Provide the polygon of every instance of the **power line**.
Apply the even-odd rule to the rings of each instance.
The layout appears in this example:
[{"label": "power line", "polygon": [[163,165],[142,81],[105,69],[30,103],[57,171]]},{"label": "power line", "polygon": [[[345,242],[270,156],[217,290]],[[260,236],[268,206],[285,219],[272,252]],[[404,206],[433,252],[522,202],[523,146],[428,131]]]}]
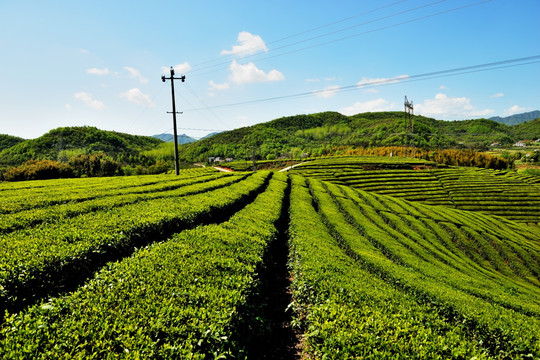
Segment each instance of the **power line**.
[{"label": "power line", "polygon": [[139,115],[132,121],[131,125],[127,128],[128,130],[129,131],[134,125],[142,116],[150,106],[151,105],[153,104],[152,100],[161,92],[164,87],[162,86],[160,86],[150,97],[150,104],[145,104],[144,108],[140,111]]},{"label": "power line", "polygon": [[[356,84],[341,87],[334,92],[341,92],[367,88],[384,85],[437,78],[439,77],[452,76],[469,73],[483,71],[487,71],[514,66],[518,66],[527,65],[540,62],[540,55],[536,55],[527,57],[517,58],[494,62],[480,64],[443,70],[419,74],[403,77],[397,77],[386,79],[376,80],[364,83],[360,86]],[[220,105],[203,108],[188,109],[185,111],[198,111],[204,109],[214,109],[231,107],[266,102],[311,96],[327,92],[328,89],[279,96]]]},{"label": "power line", "polygon": [[227,127],[230,127],[207,105],[206,104],[202,99],[192,88],[188,86],[188,90],[194,95],[195,99],[196,99],[203,105],[205,110],[209,111],[217,120]]},{"label": "power line", "polygon": [[[384,30],[433,17],[445,14],[466,8],[479,5],[490,1],[492,0],[483,0],[477,2],[449,9],[411,19],[370,30],[345,36],[343,37],[312,45],[273,55],[261,57],[256,61],[262,61],[302,51],[309,49],[327,45],[363,35]],[[413,8],[401,11],[349,27],[322,34],[279,47],[271,50],[275,51],[334,34],[367,24],[372,23],[424,8],[438,4],[448,0],[440,0]],[[197,69],[191,72],[192,76],[203,75],[227,69],[228,66],[206,71],[200,73],[200,71],[227,64],[230,62],[228,60],[220,63]],[[254,54],[243,57],[244,59],[259,56],[262,54]]]},{"label": "power line", "polygon": [[[270,45],[276,43],[296,37],[318,30],[340,23],[347,21],[360,16],[365,15],[405,2],[410,0],[399,0],[386,5],[381,6],[374,9],[368,10],[351,16],[315,27],[274,40],[266,43],[266,45]],[[225,59],[229,59],[235,57],[235,53],[223,56],[201,62],[192,66],[194,68],[213,62],[218,61]],[[257,50],[257,47],[253,47],[246,50]],[[245,57],[250,57],[254,55],[249,55]],[[209,67],[208,66],[202,69]]]}]

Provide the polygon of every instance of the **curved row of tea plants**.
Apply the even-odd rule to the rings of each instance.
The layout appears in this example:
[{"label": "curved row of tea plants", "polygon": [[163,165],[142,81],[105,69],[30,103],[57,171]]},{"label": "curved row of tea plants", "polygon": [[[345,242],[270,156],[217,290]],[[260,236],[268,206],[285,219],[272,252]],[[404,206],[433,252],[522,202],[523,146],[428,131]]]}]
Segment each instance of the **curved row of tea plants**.
[{"label": "curved row of tea plants", "polygon": [[[434,359],[486,357],[486,352],[473,340],[469,339],[464,325],[453,323],[435,311],[432,306],[418,302],[415,297],[401,291],[365,269],[344,252],[319,215],[317,207],[303,177],[293,177],[291,197],[290,224],[291,260],[293,275],[293,306],[295,310],[297,325],[304,331],[304,350],[309,357],[345,359],[350,358],[376,359],[401,357]],[[374,256],[384,257],[376,252]]]},{"label": "curved row of tea plants", "polygon": [[[297,314],[304,322],[310,351],[317,357],[344,352],[339,358],[360,356],[376,358],[407,354],[427,358],[472,357],[506,357],[540,356],[540,341],[537,331],[540,327],[540,233],[534,228],[524,229],[509,221],[456,210],[421,205],[312,180],[307,188],[297,177],[293,182],[291,198],[291,231],[295,254],[295,289]],[[317,253],[324,249],[325,253],[313,261]],[[431,320],[415,321],[432,316]],[[385,313],[378,309],[386,306]]]},{"label": "curved row of tea plants", "polygon": [[253,335],[245,325],[255,319],[246,319],[242,309],[251,306],[251,294],[257,288],[257,271],[263,264],[263,256],[268,245],[276,236],[276,223],[280,217],[287,184],[286,177],[280,174],[272,177],[266,190],[251,203],[235,214],[226,223],[202,226],[176,234],[171,239],[139,250],[130,257],[109,266],[101,271],[83,287],[68,295],[57,298],[32,307],[20,314],[9,316],[0,331],[0,356],[5,359],[27,358],[38,359],[102,359],[106,358],[155,359],[196,359],[241,358],[245,356],[246,338]]},{"label": "curved row of tea plants", "polygon": [[[478,211],[488,214],[502,216],[518,222],[536,224],[540,223],[540,186],[531,183],[524,177],[511,172],[469,168],[439,168],[416,166],[406,163],[402,159],[393,165],[390,158],[379,158],[381,162],[377,165],[373,158],[371,168],[364,166],[363,156],[357,159],[345,158],[319,160],[297,166],[290,172],[322,180],[354,187],[363,190],[424,203],[430,205],[442,205],[464,210]],[[409,168],[400,168],[404,163]],[[397,168],[390,169],[390,164]]]},{"label": "curved row of tea plants", "polygon": [[50,223],[44,223],[34,228],[15,231],[0,237],[0,308],[5,308],[28,302],[69,285],[76,278],[89,274],[109,260],[131,253],[133,249],[161,239],[175,232],[204,223],[214,222],[228,217],[231,213],[251,200],[264,189],[270,177],[270,172],[261,172],[249,176],[239,182],[235,182],[235,177],[224,177],[230,186],[221,186],[209,192],[209,183],[197,184],[200,192],[187,196],[170,196],[92,212]]},{"label": "curved row of tea plants", "polygon": [[540,223],[540,186],[536,184],[529,184],[523,177],[511,173],[481,169],[470,169],[460,168],[455,170],[449,169],[435,169],[431,172],[437,177],[442,185],[448,192],[457,209],[480,211],[488,214],[499,215],[518,222]]},{"label": "curved row of tea plants", "polygon": [[191,178],[175,181],[165,181],[147,186],[134,186],[121,192],[111,191],[98,192],[94,191],[87,198],[60,204],[43,207],[38,207],[2,215],[0,222],[0,234],[4,234],[23,228],[27,229],[44,222],[50,223],[60,221],[70,217],[101,210],[109,210],[115,207],[123,206],[153,199],[184,196],[212,190],[240,181],[246,176],[224,176],[216,173],[208,176],[202,175],[196,178]]},{"label": "curved row of tea plants", "polygon": [[87,179],[62,179],[24,182],[29,184],[16,188],[11,188],[12,183],[0,183],[0,194],[2,194],[2,201],[0,205],[0,213],[4,214],[71,202],[80,202],[105,197],[133,193],[147,193],[155,191],[161,191],[174,188],[191,179],[198,179],[206,177],[216,176],[217,172],[213,170],[186,170],[182,171],[178,177],[173,177],[164,175],[123,177],[93,178]]}]

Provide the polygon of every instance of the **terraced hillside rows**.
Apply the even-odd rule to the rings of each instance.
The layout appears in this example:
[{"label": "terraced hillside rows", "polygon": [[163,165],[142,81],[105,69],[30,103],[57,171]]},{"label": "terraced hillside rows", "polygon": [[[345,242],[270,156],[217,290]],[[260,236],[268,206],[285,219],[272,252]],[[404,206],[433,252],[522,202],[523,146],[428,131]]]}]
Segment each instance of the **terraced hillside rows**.
[{"label": "terraced hillside rows", "polygon": [[[184,170],[179,177],[165,176],[64,180],[0,184],[0,303],[4,314],[0,328],[0,359],[144,359],[283,359],[420,358],[427,359],[469,358],[511,359],[540,358],[540,228],[497,216],[442,206],[433,206],[308,177],[266,171],[226,174],[204,169]],[[417,162],[414,166],[431,167],[431,174],[446,181],[446,192],[456,191],[461,179],[442,176],[434,165]],[[405,171],[401,162],[394,171]]]},{"label": "terraced hillside rows", "polygon": [[532,176],[522,176],[512,172],[471,168],[441,167],[428,162],[386,159],[377,163],[377,158],[362,157],[357,159],[344,157],[319,160],[302,164],[294,168],[290,172],[368,191],[432,205],[442,205],[464,210],[478,211],[486,214],[497,215],[522,223],[540,224],[540,186]]},{"label": "terraced hillside rows", "polygon": [[440,207],[432,207],[323,182],[294,176],[292,182],[290,231],[292,251],[294,302],[297,320],[304,330],[307,353],[316,358],[424,358],[428,359],[467,358],[537,358],[540,354],[540,234],[537,228],[531,228],[500,218]]}]

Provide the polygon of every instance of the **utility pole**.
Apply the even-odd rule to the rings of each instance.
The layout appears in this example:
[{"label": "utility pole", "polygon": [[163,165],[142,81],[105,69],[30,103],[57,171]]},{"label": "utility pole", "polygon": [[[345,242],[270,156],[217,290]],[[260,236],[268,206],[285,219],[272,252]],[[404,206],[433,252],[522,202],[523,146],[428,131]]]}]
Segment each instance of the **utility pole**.
[{"label": "utility pole", "polygon": [[[165,77],[165,75],[161,76],[162,81],[171,80],[172,104],[173,123],[174,135],[174,139],[175,161],[175,174],[179,176],[178,146],[177,131],[176,113],[177,115],[175,104],[174,84],[174,80],[180,80],[185,83],[185,74],[180,77],[174,77],[175,73],[173,68],[171,65],[170,72],[170,77]],[[180,114],[183,112],[177,112]],[[171,112],[166,112],[169,113]]]},{"label": "utility pole", "polygon": [[[411,134],[411,141],[413,149],[413,151],[412,155],[414,156],[414,118],[410,118],[413,113],[413,101],[409,102],[407,98],[407,96],[405,96],[404,106],[405,110],[405,113],[409,115],[408,116],[406,120],[406,139],[408,140],[408,132],[410,128]],[[407,140],[406,143],[408,146],[408,142]]]}]

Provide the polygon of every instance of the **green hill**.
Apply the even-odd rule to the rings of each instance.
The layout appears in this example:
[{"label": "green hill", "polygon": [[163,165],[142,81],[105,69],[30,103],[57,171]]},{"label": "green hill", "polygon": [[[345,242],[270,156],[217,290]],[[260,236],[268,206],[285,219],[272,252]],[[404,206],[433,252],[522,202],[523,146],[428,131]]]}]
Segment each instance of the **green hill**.
[{"label": "green hill", "polygon": [[4,134],[0,134],[0,151],[7,149],[21,142],[25,141],[24,139],[17,137],[9,135]]},{"label": "green hill", "polygon": [[30,159],[67,160],[73,156],[89,153],[103,152],[117,160],[127,159],[130,156],[137,156],[140,151],[149,150],[159,145],[163,141],[151,137],[130,135],[129,134],[100,130],[94,127],[61,127],[51,131],[38,138],[19,142],[13,146],[5,149],[0,152],[0,158],[3,164],[10,165],[18,165]]},{"label": "green hill", "polygon": [[422,148],[440,149],[460,147],[464,148],[487,149],[491,143],[500,143],[504,145],[510,145],[523,138],[525,132],[528,137],[535,138],[540,137],[540,121],[533,121],[514,126],[508,126],[491,120],[481,119],[458,121],[443,121],[416,115],[412,117],[414,121],[414,134],[406,134],[406,114],[402,112],[387,112],[363,113],[351,116],[346,116],[336,112],[325,112],[315,114],[284,117],[268,122],[221,133],[209,138],[181,147],[181,156],[186,162],[204,161],[211,156],[230,157],[238,159],[249,158],[255,148],[257,158],[271,160],[279,157],[298,158],[303,154],[310,156],[318,156],[333,152],[337,149],[380,146],[400,146],[413,143],[410,138],[414,137],[414,146]]},{"label": "green hill", "polygon": [[514,128],[516,140],[535,140],[540,138],[540,118],[519,124],[513,127]]}]

